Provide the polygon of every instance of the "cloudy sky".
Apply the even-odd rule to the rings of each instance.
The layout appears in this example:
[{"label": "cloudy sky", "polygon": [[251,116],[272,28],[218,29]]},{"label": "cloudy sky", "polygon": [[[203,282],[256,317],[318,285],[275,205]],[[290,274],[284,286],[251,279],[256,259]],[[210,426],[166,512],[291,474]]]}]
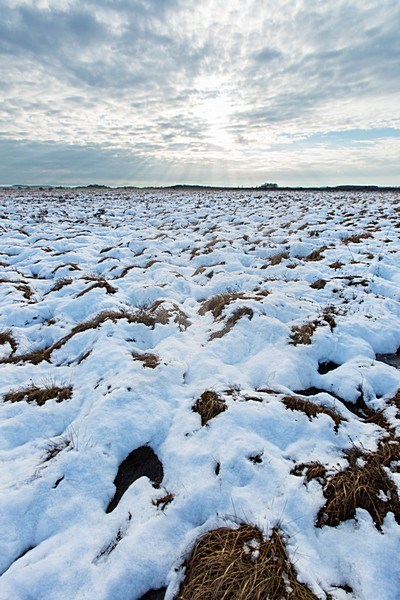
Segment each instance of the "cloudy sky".
[{"label": "cloudy sky", "polygon": [[233,185],[258,185],[269,180],[284,185],[335,185],[345,183],[399,185],[400,145],[400,0],[0,0],[0,184],[86,184],[91,183],[151,185],[190,183]]}]

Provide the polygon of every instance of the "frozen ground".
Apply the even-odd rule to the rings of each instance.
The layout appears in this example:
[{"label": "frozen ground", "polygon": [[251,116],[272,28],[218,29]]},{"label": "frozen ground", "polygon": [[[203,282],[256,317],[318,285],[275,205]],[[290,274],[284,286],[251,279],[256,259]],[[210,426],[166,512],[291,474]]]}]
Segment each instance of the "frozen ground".
[{"label": "frozen ground", "polygon": [[[2,192],[0,204],[0,494],[0,600],[137,600],[152,589],[166,588],[166,600],[175,598],[184,575],[183,563],[200,535],[213,528],[245,522],[259,526],[267,538],[275,525],[282,531],[299,580],[306,583],[318,598],[396,600],[400,597],[399,475],[398,446],[400,372],[394,355],[400,343],[400,292],[399,197],[393,194],[321,193],[231,193],[61,192]],[[354,506],[353,518],[330,518],[325,512],[329,483],[338,473],[361,470],[378,456],[385,485],[375,491],[381,517],[362,506]],[[112,505],[119,466],[132,454],[139,476]],[[192,409],[205,391],[216,393],[225,410],[202,425],[202,417]],[[301,408],[302,400],[322,411],[309,416]],[[395,449],[389,459],[381,459],[383,442]],[[309,463],[322,465],[321,475],[313,478]],[[53,391],[35,402],[35,388]]]}]

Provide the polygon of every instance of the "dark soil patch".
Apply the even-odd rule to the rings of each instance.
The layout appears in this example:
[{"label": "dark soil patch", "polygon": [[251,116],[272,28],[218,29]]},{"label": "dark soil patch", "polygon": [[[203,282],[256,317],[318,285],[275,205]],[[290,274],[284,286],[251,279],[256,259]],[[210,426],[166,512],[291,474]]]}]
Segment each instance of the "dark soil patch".
[{"label": "dark soil patch", "polygon": [[116,507],[124,494],[134,481],[144,476],[148,477],[152,482],[154,487],[158,488],[162,482],[164,474],[162,464],[150,446],[141,446],[129,454],[127,458],[121,463],[114,481],[116,488],[115,495],[107,506],[106,513],[112,512]]},{"label": "dark soil patch", "polygon": [[399,348],[396,353],[390,354],[380,354],[376,355],[376,360],[384,363],[394,367],[400,369],[400,348]]},{"label": "dark soil patch", "polygon": [[144,594],[139,600],[164,600],[167,588],[163,587],[164,588],[159,588],[156,590],[153,589]]},{"label": "dark soil patch", "polygon": [[340,366],[340,365],[332,361],[329,361],[325,362],[319,363],[318,368],[318,373],[322,375],[326,374],[329,372],[334,370]]}]

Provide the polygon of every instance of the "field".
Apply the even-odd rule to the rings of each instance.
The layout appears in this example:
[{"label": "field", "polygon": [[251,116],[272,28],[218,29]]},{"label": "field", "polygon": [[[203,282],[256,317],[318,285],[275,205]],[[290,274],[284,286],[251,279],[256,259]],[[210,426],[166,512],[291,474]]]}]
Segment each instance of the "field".
[{"label": "field", "polygon": [[400,597],[400,351],[400,197],[394,193],[327,192],[95,191],[2,191],[0,205],[0,600],[194,600],[292,598],[396,600]]}]

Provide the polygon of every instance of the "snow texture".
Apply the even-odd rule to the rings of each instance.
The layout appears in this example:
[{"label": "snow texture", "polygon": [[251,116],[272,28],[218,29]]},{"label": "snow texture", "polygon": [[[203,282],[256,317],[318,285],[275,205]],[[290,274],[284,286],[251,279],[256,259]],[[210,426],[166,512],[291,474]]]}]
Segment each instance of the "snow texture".
[{"label": "snow texture", "polygon": [[[331,474],[347,465],[344,451],[354,446],[373,451],[386,433],[380,426],[361,418],[354,410],[361,394],[368,409],[382,410],[391,427],[400,426],[395,407],[388,402],[400,388],[399,370],[379,360],[379,354],[395,354],[400,345],[400,284],[399,199],[395,193],[232,192],[60,191],[3,192],[0,204],[0,331],[5,341],[0,346],[0,600],[137,600],[149,590],[167,587],[166,600],[174,599],[184,574],[183,563],[199,535],[215,527],[247,522],[259,526],[267,536],[277,524],[288,538],[288,551],[301,581],[306,582],[318,597],[394,600],[400,598],[400,528],[390,512],[379,532],[367,511],[358,508],[355,518],[334,527],[315,527],[316,516],[325,502],[322,484],[290,473],[296,464],[319,460]],[[148,445],[162,463],[163,479],[159,487],[146,475],[133,481],[111,512],[105,512],[115,493],[114,481],[120,465],[133,451]],[[6,394],[32,386],[73,386],[70,400],[49,399],[41,406],[28,399],[11,403]],[[337,428],[328,413],[311,418],[302,412],[287,409],[281,400],[289,394],[335,410],[345,418]],[[193,406],[205,391],[215,391],[228,408],[203,425]],[[292,332],[305,324],[315,323],[308,343],[295,342]],[[224,299],[218,315],[207,309],[206,302],[219,294]],[[31,362],[29,352],[51,348],[43,360]],[[78,329],[105,311],[109,313],[96,326]],[[338,366],[321,374],[319,364],[332,362]],[[156,356],[159,364],[146,367],[147,354]],[[397,487],[400,475],[391,473]]]}]

